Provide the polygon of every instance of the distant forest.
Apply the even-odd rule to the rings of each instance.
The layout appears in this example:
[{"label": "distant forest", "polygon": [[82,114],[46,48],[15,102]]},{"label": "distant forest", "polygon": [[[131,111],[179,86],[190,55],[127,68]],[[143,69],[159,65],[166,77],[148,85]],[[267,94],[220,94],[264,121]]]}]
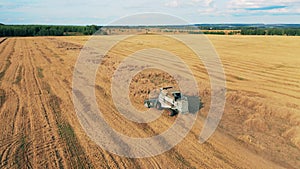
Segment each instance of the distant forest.
[{"label": "distant forest", "polygon": [[[300,36],[300,25],[295,24],[279,25],[248,24],[201,24],[199,25],[193,25],[185,26],[187,25],[167,26],[149,26],[151,27],[144,26],[122,26],[110,27],[116,29],[139,29],[143,28],[145,29],[154,28],[158,28],[163,29],[170,28],[171,31],[184,32],[186,32],[181,30],[187,30],[188,27],[194,27],[199,28],[202,32],[192,30],[187,33],[194,34],[211,34],[226,35],[224,34],[233,35],[237,34],[246,35],[271,35],[294,36]],[[25,36],[69,36],[88,35],[92,35],[98,31],[102,27],[97,25],[79,26],[69,26],[47,25],[5,25],[0,23],[0,37]],[[104,35],[109,34],[104,31],[99,33]]]},{"label": "distant forest", "polygon": [[58,36],[79,35],[91,35],[101,28],[102,27],[94,25],[88,26],[61,26],[41,25],[6,25],[0,24],[0,37],[22,36]]},{"label": "distant forest", "polygon": [[[236,30],[234,31],[229,31],[229,35],[239,34],[244,35],[275,35],[296,36],[300,36],[300,25],[296,24],[281,24],[283,25],[277,24],[279,25],[273,24],[269,25],[259,24],[222,24],[218,25],[220,24],[213,25],[205,24],[203,25],[196,25],[202,30],[228,30]],[[225,34],[225,31],[213,31],[209,32],[205,31],[202,33],[207,34],[221,34],[219,35]]]},{"label": "distant forest", "polygon": [[241,28],[241,30],[235,30],[229,31],[231,30],[224,31],[220,30],[212,31],[207,31],[203,30],[202,32],[196,31],[190,31],[189,34],[207,34],[226,35],[266,35],[271,35],[290,36],[300,36],[300,28],[255,28],[251,27],[249,28]]},{"label": "distant forest", "polygon": [[241,30],[241,34],[244,35],[278,35],[295,36],[300,36],[300,29],[298,28],[242,28]]}]

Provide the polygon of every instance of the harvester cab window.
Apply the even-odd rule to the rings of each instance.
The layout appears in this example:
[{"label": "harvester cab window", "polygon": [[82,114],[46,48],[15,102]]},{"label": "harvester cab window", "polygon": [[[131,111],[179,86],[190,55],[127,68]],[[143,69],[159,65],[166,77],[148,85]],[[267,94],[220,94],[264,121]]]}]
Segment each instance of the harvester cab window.
[{"label": "harvester cab window", "polygon": [[173,95],[175,99],[175,101],[178,101],[176,100],[181,99],[181,93],[177,92],[179,93],[173,93]]}]

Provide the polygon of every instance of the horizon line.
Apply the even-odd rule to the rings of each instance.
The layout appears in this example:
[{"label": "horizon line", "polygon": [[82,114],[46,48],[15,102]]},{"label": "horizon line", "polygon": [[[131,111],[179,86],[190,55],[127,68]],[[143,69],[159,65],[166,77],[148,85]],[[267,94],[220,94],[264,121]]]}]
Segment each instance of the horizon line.
[{"label": "horizon line", "polygon": [[154,25],[156,24],[146,25],[129,25],[131,24],[125,25],[127,24],[121,25],[116,25],[98,24],[54,24],[56,23],[52,24],[34,23],[8,23],[10,24],[2,23],[0,21],[0,25],[9,26],[20,26],[33,25],[40,26],[38,25],[53,26],[91,26],[91,25],[107,27],[114,26],[133,26],[131,27],[138,26],[184,26],[207,25],[300,25],[300,23],[233,23],[199,23],[181,24],[177,24],[171,25],[173,24],[160,24]]}]

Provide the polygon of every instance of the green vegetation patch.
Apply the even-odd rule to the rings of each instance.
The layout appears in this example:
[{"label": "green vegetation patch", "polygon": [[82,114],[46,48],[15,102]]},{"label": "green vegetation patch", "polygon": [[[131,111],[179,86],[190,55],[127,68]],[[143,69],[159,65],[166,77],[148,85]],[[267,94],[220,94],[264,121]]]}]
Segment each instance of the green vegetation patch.
[{"label": "green vegetation patch", "polygon": [[4,68],[0,73],[0,80],[3,78],[7,70],[11,64],[11,62],[8,58],[6,61],[6,63]]},{"label": "green vegetation patch", "polygon": [[26,163],[25,156],[26,151],[27,147],[26,148],[27,144],[26,138],[24,135],[20,138],[19,143],[19,145],[17,149],[16,148],[15,160],[14,162],[17,166],[17,168],[23,168],[21,167],[26,164],[23,163]]},{"label": "green vegetation patch", "polygon": [[239,76],[235,76],[236,79],[242,81],[247,79],[244,78]]},{"label": "green vegetation patch", "polygon": [[22,78],[22,66],[20,66],[18,72],[18,74],[15,80],[14,84],[19,84]]},{"label": "green vegetation patch", "polygon": [[2,107],[6,99],[6,94],[5,90],[1,89],[0,90],[0,109]]},{"label": "green vegetation patch", "polygon": [[39,78],[44,78],[43,71],[43,69],[39,67],[37,67],[38,75]]},{"label": "green vegetation patch", "polygon": [[[61,109],[60,106],[62,102],[62,100],[58,97],[50,92],[49,93],[50,97],[49,100],[49,104],[56,117],[56,124],[58,128],[58,133],[61,139],[63,139],[66,144],[67,148],[67,149],[71,155],[72,158],[70,160],[71,165],[75,167],[76,168],[93,168],[92,164],[86,156],[82,146],[80,144],[72,126],[67,122],[67,120],[62,117]],[[43,85],[47,88],[51,86],[48,85]],[[51,91],[51,87],[50,89],[45,89]]]}]

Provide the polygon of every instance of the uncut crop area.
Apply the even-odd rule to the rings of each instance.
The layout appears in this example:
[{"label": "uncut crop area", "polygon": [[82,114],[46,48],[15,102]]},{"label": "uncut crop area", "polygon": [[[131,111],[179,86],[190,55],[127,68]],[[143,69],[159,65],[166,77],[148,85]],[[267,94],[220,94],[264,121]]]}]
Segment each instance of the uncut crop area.
[{"label": "uncut crop area", "polygon": [[[183,51],[175,53],[183,57],[194,73],[199,87],[199,92],[204,106],[198,113],[198,117],[192,129],[182,142],[163,154],[147,158],[129,158],[118,156],[106,151],[96,144],[86,135],[77,118],[72,99],[72,79],[75,63],[84,44],[90,37],[85,36],[71,37],[32,37],[0,38],[0,168],[289,168],[300,169],[300,37],[274,36],[235,36],[209,35],[208,37],[214,46],[219,55],[225,69],[227,91],[225,110],[221,121],[216,131],[207,142],[200,144],[198,138],[203,126],[205,118],[210,106],[210,84],[206,69],[191,56]],[[161,133],[173,124],[175,117],[169,117],[165,113],[157,120],[148,124],[135,123],[125,119],[122,115],[115,110],[111,98],[110,79],[120,60],[133,51],[140,49],[141,45],[150,47],[153,42],[158,46],[174,46],[179,45],[171,41],[164,39],[158,39],[153,35],[139,35],[138,38],[129,39],[107,55],[106,59],[98,73],[95,86],[97,102],[105,106],[101,109],[108,123],[116,130],[130,136],[137,137],[148,137]],[[130,85],[130,96],[134,106],[142,109],[145,91],[154,88],[158,85],[166,85],[175,81],[166,73],[149,71],[137,75]],[[104,41],[114,36],[102,36]]]}]

